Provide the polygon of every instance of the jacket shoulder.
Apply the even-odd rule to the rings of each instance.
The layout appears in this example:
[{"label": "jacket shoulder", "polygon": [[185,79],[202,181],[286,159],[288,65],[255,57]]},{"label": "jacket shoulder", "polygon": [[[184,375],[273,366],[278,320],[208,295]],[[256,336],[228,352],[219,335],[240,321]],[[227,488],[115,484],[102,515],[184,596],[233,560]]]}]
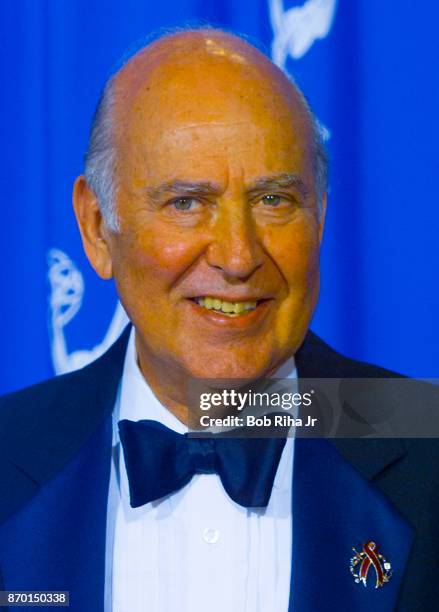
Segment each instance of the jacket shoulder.
[{"label": "jacket shoulder", "polygon": [[18,428],[31,429],[31,424],[52,417],[56,417],[58,409],[62,410],[63,405],[68,397],[72,395],[81,395],[87,392],[93,380],[95,385],[100,383],[95,374],[97,369],[96,364],[92,363],[80,370],[58,376],[0,397],[0,439],[8,440],[10,432]]},{"label": "jacket shoulder", "polygon": [[23,426],[29,431],[34,423],[43,421],[47,418],[61,418],[70,412],[67,408],[76,406],[73,417],[80,418],[83,405],[94,401],[101,403],[113,398],[122,372],[124,358],[130,330],[129,325],[118,340],[100,357],[81,369],[61,375],[0,397],[0,435],[7,437],[11,427]]},{"label": "jacket shoulder", "polygon": [[0,502],[0,522],[12,514],[32,497],[40,487],[61,471],[77,456],[91,437],[112,413],[117,395],[129,333],[129,327],[109,350],[97,360],[80,370],[48,380],[0,398],[0,481],[8,492]]},{"label": "jacket shoulder", "polygon": [[402,378],[402,375],[382,367],[350,358],[343,355],[325,342],[314,333],[309,331],[302,345],[296,355],[296,360],[298,364],[299,375],[308,378]]},{"label": "jacket shoulder", "polygon": [[[51,378],[16,391],[0,396],[0,422],[5,422],[10,414],[26,406],[31,407],[38,407],[38,405],[46,403],[56,398],[58,394],[63,392],[71,386],[76,386],[81,383],[84,376],[84,369],[61,375],[55,376]],[[87,368],[91,367],[88,364]]]}]

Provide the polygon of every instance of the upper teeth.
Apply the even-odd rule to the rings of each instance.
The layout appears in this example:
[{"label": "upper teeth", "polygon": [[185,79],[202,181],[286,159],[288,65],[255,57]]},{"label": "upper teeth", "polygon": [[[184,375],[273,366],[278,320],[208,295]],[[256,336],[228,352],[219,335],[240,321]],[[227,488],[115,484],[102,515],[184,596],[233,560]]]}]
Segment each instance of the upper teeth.
[{"label": "upper teeth", "polygon": [[257,301],[249,301],[231,302],[212,297],[201,297],[196,299],[197,303],[201,306],[208,309],[212,309],[223,312],[227,314],[240,314],[246,311],[255,309],[257,305]]}]

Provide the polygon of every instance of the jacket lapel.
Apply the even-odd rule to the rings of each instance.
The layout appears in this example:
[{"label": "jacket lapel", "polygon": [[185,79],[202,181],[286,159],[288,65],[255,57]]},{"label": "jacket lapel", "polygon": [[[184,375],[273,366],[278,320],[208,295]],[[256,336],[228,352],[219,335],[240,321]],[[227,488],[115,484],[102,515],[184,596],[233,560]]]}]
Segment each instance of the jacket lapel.
[{"label": "jacket lapel", "polygon": [[[387,482],[391,481],[392,467],[406,455],[406,449],[400,439],[310,439],[298,438],[295,442],[293,493],[293,547],[290,612],[314,612],[318,610],[373,610],[377,612],[393,612],[396,608],[415,531],[402,516],[399,510],[381,490],[374,480],[379,474],[386,473]],[[341,357],[310,332],[296,357],[299,378],[358,378],[384,376],[383,372]],[[350,570],[350,560],[355,554],[353,547],[359,553],[363,553],[363,546],[370,541],[376,542],[379,552],[392,567],[392,574],[388,582],[375,589],[375,568],[371,565],[368,570],[366,584],[356,582]]]},{"label": "jacket lapel", "polygon": [[[412,529],[375,485],[361,477],[354,467],[342,457],[331,442],[324,440],[298,438],[296,442],[294,467],[293,506],[293,553],[290,610],[296,612],[314,612],[318,610],[373,610],[377,612],[391,612],[395,609],[413,536]],[[380,552],[392,566],[393,574],[388,582],[375,590],[375,569],[371,565],[367,577],[367,586],[356,582],[350,572],[350,558],[354,555],[353,548],[362,553],[363,545],[370,541],[376,542]]]}]

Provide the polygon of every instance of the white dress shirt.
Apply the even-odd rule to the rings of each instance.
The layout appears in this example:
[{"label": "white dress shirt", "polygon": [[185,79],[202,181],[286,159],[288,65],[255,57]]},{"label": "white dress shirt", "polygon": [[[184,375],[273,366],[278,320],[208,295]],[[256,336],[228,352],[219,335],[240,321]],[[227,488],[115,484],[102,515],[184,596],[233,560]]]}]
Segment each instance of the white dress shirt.
[{"label": "white dress shirt", "polygon": [[[185,433],[188,429],[160,403],[145,380],[137,364],[134,329],[130,337],[114,413],[113,440],[113,455],[108,503],[105,612],[263,612],[287,612],[289,600],[292,540],[292,475],[294,438],[287,439],[277,471],[269,504],[266,508],[244,508],[232,501],[224,490],[219,476],[215,474],[196,474],[184,488],[159,500],[138,508],[130,508],[127,476],[116,423],[124,418],[132,421],[152,418],[179,433]],[[294,361],[290,360],[278,375],[296,377]]]}]

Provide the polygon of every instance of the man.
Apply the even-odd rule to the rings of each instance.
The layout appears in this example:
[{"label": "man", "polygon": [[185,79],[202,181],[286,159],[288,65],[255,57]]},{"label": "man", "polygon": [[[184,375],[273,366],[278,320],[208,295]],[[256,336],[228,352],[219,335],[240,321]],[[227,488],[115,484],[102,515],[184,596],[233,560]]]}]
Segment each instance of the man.
[{"label": "man", "polygon": [[0,563],[4,590],[70,590],[70,607],[80,611],[261,610],[265,612],[339,610],[431,610],[438,594],[431,545],[438,527],[434,518],[438,497],[432,481],[421,481],[417,476],[437,454],[436,447],[390,440],[274,440],[194,445],[182,436],[191,417],[186,387],[189,379],[245,379],[253,383],[276,373],[291,378],[376,378],[390,373],[341,357],[307,330],[318,297],[318,260],[326,203],[325,157],[316,124],[302,94],[265,56],[243,40],[220,31],[208,29],[167,35],[139,51],[107,83],[93,126],[84,175],[74,183],[74,207],[87,257],[101,278],[113,278],[132,325],[106,355],[86,368],[5,398],[0,409],[2,434]]}]

